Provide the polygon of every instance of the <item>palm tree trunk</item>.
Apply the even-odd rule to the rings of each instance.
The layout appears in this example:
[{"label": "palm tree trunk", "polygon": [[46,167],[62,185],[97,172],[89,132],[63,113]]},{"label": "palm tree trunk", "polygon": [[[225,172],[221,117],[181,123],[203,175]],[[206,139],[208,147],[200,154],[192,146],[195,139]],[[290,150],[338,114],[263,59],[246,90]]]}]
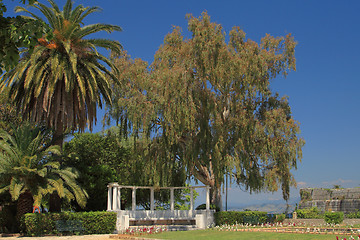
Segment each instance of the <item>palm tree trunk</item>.
[{"label": "palm tree trunk", "polygon": [[[58,145],[62,151],[63,140],[64,135],[63,124],[61,120],[61,112],[59,112],[57,117],[57,121],[55,127],[55,129],[53,137],[54,145]],[[61,199],[56,191],[51,194],[50,193],[49,206],[49,211],[52,212],[61,212]],[[59,161],[62,162],[62,160]]]},{"label": "palm tree trunk", "polygon": [[50,195],[49,203],[50,207],[49,205],[49,211],[52,212],[61,212],[61,199],[57,193],[58,192],[55,192]]},{"label": "palm tree trunk", "polygon": [[62,151],[62,147],[64,138],[64,133],[63,122],[61,120],[61,112],[60,112],[57,117],[57,121],[55,126],[53,138],[54,145],[58,145]]},{"label": "palm tree trunk", "polygon": [[34,201],[31,193],[29,192],[31,191],[27,191],[21,194],[20,195],[17,204],[17,212],[16,217],[17,221],[20,221],[20,219],[23,215],[27,213],[31,213],[33,210],[33,205]]}]

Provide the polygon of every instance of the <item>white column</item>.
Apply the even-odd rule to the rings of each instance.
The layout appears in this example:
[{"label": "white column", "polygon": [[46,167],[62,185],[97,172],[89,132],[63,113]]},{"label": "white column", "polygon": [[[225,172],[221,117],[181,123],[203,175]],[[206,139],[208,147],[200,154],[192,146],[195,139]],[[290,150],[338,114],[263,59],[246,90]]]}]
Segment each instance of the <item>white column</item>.
[{"label": "white column", "polygon": [[121,210],[121,188],[119,187],[117,187],[117,210]]},{"label": "white column", "polygon": [[191,211],[194,210],[193,201],[193,189],[194,188],[190,187],[190,209]]},{"label": "white column", "polygon": [[136,187],[132,188],[132,210],[135,211],[136,209],[136,188],[134,188]]},{"label": "white column", "polygon": [[112,203],[111,202],[111,198],[112,188],[109,184],[108,187],[108,194],[107,209],[108,211],[112,210],[111,207]]},{"label": "white column", "polygon": [[171,211],[174,211],[174,188],[170,188],[170,207]]},{"label": "white column", "polygon": [[154,188],[150,188],[150,210],[153,211],[154,209]]},{"label": "white column", "polygon": [[112,210],[117,210],[117,186],[113,186],[112,193],[113,191],[112,198]]},{"label": "white column", "polygon": [[210,188],[207,184],[206,189],[206,210],[209,211],[210,209]]}]

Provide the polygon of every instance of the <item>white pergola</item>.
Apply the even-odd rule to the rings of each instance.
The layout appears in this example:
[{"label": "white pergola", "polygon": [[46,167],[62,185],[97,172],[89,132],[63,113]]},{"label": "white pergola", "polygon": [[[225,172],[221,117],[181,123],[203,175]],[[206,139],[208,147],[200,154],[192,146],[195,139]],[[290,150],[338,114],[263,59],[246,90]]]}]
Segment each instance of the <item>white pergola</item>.
[{"label": "white pergola", "polygon": [[[210,210],[210,187],[208,186],[175,187],[159,187],[159,188],[143,186],[128,186],[120,185],[117,183],[110,183],[108,186],[108,195],[107,210],[110,211],[117,212],[117,222],[116,227],[117,231],[123,231],[129,227],[130,221],[153,221],[155,222],[163,220],[167,221],[186,220],[188,221],[195,220],[197,228],[204,229],[210,226],[214,223],[214,210]],[[174,189],[190,189],[190,210],[175,210]],[[155,190],[161,190],[164,189],[170,189],[170,210],[155,210],[154,195]],[[136,209],[136,189],[150,189],[150,210],[144,210]],[[206,189],[206,210],[194,210],[193,195],[193,190],[200,188]],[[121,189],[132,189],[132,201],[131,210],[121,210]]]},{"label": "white pergola", "polygon": [[120,185],[117,183],[111,183],[107,186],[108,188],[108,192],[107,211],[121,211],[121,189],[132,189],[132,211],[136,211],[136,189],[150,189],[150,211],[155,211],[154,198],[154,190],[169,189],[170,191],[170,211],[174,211],[174,189],[190,189],[190,211],[194,211],[193,194],[194,189],[205,188],[206,190],[206,210],[210,210],[210,187],[206,185],[207,186],[201,186],[179,187],[157,187],[159,188],[144,186],[128,186]]}]

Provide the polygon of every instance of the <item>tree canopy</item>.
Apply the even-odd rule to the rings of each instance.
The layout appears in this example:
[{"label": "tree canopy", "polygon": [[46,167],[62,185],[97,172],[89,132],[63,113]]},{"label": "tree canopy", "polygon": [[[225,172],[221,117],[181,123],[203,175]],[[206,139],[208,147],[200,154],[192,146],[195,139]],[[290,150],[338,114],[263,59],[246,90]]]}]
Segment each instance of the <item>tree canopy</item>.
[{"label": "tree canopy", "polygon": [[[102,106],[102,99],[111,105],[111,89],[109,78],[116,80],[110,69],[117,72],[111,61],[98,52],[97,48],[104,48],[116,52],[120,52],[121,46],[119,42],[106,39],[87,38],[89,35],[102,31],[110,32],[122,30],[119,26],[108,24],[99,24],[83,25],[84,19],[90,14],[99,11],[99,7],[85,7],[81,5],[74,8],[71,0],[66,1],[62,11],[53,0],[48,0],[50,7],[38,2],[31,6],[37,9],[44,15],[51,30],[51,40],[45,35],[36,39],[37,43],[34,49],[27,48],[19,63],[12,69],[5,74],[1,81],[2,89],[10,87],[9,97],[14,102],[24,118],[36,122],[44,122],[47,126],[55,129],[55,135],[62,135],[66,129],[83,131],[87,127],[92,128],[93,123],[96,122],[96,108]],[[31,19],[45,23],[45,20],[23,7],[17,7],[15,11],[29,14]]]},{"label": "tree canopy", "polygon": [[289,187],[296,184],[290,169],[296,169],[298,161],[302,159],[302,147],[305,141],[300,137],[299,123],[293,119],[287,97],[281,97],[270,88],[270,81],[280,75],[287,76],[288,72],[295,69],[295,49],[296,43],[290,33],[284,37],[273,37],[268,34],[262,38],[260,44],[246,38],[245,34],[239,27],[235,27],[228,33],[229,41],[221,25],[211,22],[207,12],[198,18],[188,15],[188,28],[192,36],[188,40],[183,37],[181,30],[177,27],[165,37],[164,42],[154,56],[154,61],[150,66],[138,58],[133,60],[125,53],[113,59],[119,70],[117,77],[121,83],[113,93],[113,106],[109,108],[108,115],[116,119],[127,133],[152,139],[146,147],[148,159],[160,168],[164,164],[179,164],[187,170],[188,176],[193,176],[200,181],[211,186],[213,191],[213,202],[220,206],[220,189],[223,183],[225,174],[230,174],[237,183],[250,192],[282,190],[284,199],[289,199]]},{"label": "tree canopy", "polygon": [[[37,43],[37,38],[39,38],[44,34],[49,33],[49,27],[43,22],[37,20],[29,19],[20,16],[12,17],[3,17],[4,13],[7,12],[7,8],[3,1],[4,0],[0,0],[0,76],[4,71],[8,71],[16,66],[20,57],[21,52],[21,48],[28,48],[31,52]],[[21,3],[24,4],[28,4],[33,5],[36,1],[34,0],[22,0]],[[51,34],[46,37],[50,38]]]},{"label": "tree canopy", "polygon": [[[117,182],[122,185],[149,186],[184,186],[186,178],[184,169],[180,168],[176,168],[171,171],[163,169],[163,171],[153,171],[152,162],[144,161],[141,155],[134,146],[132,139],[124,140],[120,140],[118,134],[112,131],[117,128],[113,128],[105,134],[97,133],[94,134],[88,133],[75,134],[74,139],[64,144],[64,164],[75,167],[80,171],[79,183],[89,194],[88,204],[84,210],[90,211],[99,210],[105,210],[107,205],[107,185],[112,182]],[[141,205],[145,208],[149,207],[150,199],[150,193],[145,191],[137,191],[137,204]],[[125,201],[131,198],[131,191],[122,190],[122,197],[123,201],[122,206],[131,206],[131,201]],[[136,145],[142,145],[148,139],[136,140]],[[160,197],[163,202],[170,197],[163,194]]]}]

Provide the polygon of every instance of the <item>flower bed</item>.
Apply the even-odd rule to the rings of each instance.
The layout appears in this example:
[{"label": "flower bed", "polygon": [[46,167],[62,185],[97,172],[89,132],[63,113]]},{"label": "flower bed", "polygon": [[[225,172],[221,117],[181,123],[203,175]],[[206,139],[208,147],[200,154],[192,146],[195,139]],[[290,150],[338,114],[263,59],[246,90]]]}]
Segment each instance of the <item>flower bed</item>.
[{"label": "flower bed", "polygon": [[219,226],[214,227],[215,230],[222,231],[251,231],[274,232],[284,233],[315,234],[324,234],[343,235],[356,236],[360,236],[360,228],[348,227],[342,227],[337,224],[327,224],[320,226],[315,226],[311,227],[307,226],[303,223],[299,223],[297,224],[293,223],[289,224],[276,223],[272,224],[251,225],[247,224],[238,224],[228,225],[226,224]]}]

